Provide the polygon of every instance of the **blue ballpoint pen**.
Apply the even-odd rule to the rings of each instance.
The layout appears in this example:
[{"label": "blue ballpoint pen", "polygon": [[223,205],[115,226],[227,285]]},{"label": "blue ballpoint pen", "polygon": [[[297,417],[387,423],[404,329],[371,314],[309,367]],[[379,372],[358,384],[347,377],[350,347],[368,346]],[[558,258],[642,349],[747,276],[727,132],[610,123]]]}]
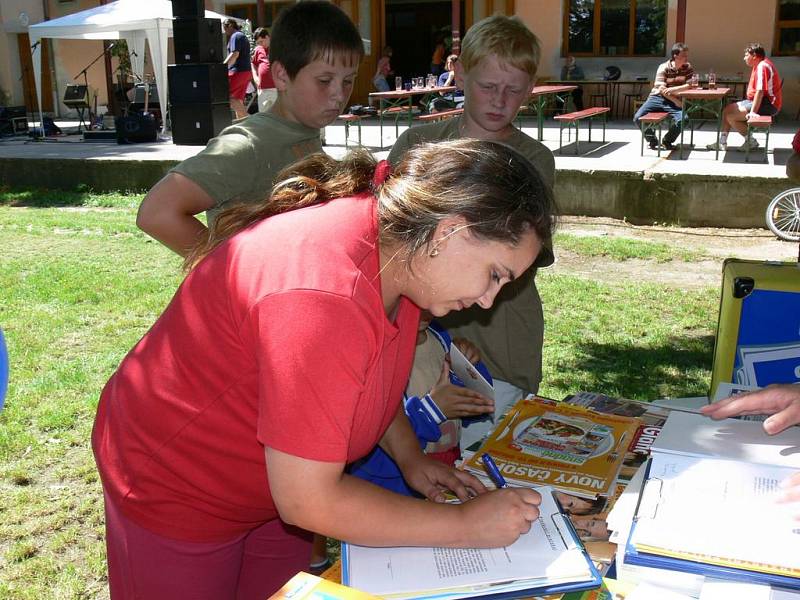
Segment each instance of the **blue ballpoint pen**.
[{"label": "blue ballpoint pen", "polygon": [[498,468],[491,456],[487,453],[482,453],[481,459],[490,477],[495,484],[497,488],[507,488],[507,483]]}]

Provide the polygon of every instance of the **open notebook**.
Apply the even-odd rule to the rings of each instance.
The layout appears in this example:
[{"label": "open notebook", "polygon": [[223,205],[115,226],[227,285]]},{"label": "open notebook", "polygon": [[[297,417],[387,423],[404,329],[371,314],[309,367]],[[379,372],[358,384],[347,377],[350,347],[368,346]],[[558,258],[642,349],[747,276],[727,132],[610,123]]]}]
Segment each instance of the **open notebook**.
[{"label": "open notebook", "polygon": [[714,421],[699,415],[672,413],[652,449],[652,456],[625,554],[625,562],[800,589],[800,522],[794,518],[800,509],[796,503],[781,504],[776,501],[781,492],[780,483],[800,469],[800,430],[795,428],[776,436],[767,436],[759,422],[730,419]]}]

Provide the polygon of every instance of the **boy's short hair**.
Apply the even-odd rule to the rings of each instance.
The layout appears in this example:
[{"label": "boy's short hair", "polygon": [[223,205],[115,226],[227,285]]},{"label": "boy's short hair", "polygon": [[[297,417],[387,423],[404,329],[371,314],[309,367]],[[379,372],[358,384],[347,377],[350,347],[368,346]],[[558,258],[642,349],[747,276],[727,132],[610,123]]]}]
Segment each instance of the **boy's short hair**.
[{"label": "boy's short hair", "polygon": [[765,51],[763,47],[760,43],[750,43],[745,49],[746,52],[751,55],[754,55],[762,59],[766,57]]},{"label": "boy's short hair", "polygon": [[356,27],[347,15],[339,8],[327,0],[303,0],[282,10],[273,25],[270,45],[269,56],[271,62],[280,62],[292,80],[302,68],[319,58],[333,63],[335,55],[352,60],[356,66],[364,56],[364,49],[361,37]]},{"label": "boy's short hair", "polygon": [[267,27],[258,27],[253,33],[253,38],[256,40],[266,37],[270,36],[270,33]]},{"label": "boy's short hair", "polygon": [[679,54],[684,51],[688,51],[689,47],[685,44],[680,42],[677,42],[672,46],[671,51],[671,58],[673,59]]},{"label": "boy's short hair", "polygon": [[475,23],[467,32],[462,42],[459,60],[466,72],[486,57],[495,54],[500,59],[514,67],[528,73],[531,79],[535,79],[541,55],[540,42],[536,35],[517,17],[494,15]]}]

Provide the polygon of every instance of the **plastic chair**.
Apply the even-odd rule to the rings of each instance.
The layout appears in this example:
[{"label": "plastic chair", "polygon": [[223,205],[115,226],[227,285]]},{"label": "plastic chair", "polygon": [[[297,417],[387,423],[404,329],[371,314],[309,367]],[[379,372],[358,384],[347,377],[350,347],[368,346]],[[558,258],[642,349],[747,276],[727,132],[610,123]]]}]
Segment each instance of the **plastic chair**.
[{"label": "plastic chair", "polygon": [[623,101],[622,112],[625,116],[629,114],[632,116],[641,104],[641,102],[636,106],[637,101],[642,101],[642,96],[645,84],[649,83],[645,81],[635,83],[630,91],[623,94]]},{"label": "plastic chair", "polygon": [[[599,106],[610,107],[609,84],[603,83],[598,86],[597,92],[590,94],[590,102],[592,106]],[[616,66],[613,65],[606,67],[603,77],[603,82],[609,82],[619,80],[621,76],[621,69]]]},{"label": "plastic chair", "polygon": [[604,81],[602,82],[598,82],[596,91],[590,94],[590,106],[595,107],[601,106],[604,107],[610,107],[609,99],[608,86],[609,84]]}]

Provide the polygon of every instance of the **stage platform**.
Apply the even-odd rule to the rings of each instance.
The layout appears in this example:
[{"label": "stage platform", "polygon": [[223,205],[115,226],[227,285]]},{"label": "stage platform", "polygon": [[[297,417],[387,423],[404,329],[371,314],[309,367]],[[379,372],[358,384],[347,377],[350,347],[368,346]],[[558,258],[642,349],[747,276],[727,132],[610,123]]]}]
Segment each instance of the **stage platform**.
[{"label": "stage platform", "polygon": [[[601,132],[596,125],[591,144],[587,140],[587,131],[581,131],[580,155],[576,156],[574,140],[565,143],[560,155],[558,151],[558,125],[549,119],[545,124],[543,142],[555,153],[557,173],[556,195],[562,214],[623,218],[637,224],[672,223],[686,226],[763,227],[765,206],[775,194],[791,186],[785,176],[785,164],[791,153],[790,144],[799,123],[781,119],[773,128],[770,138],[770,152],[765,163],[763,152],[751,152],[750,163],[745,163],[745,154],[734,149],[743,141],[738,134],[730,134],[731,148],[717,159],[704,147],[716,137],[708,123],[694,133],[694,147],[689,148],[688,131],[685,137],[684,159],[680,160],[678,151],[657,153],[646,148],[640,156],[640,134],[629,121],[608,123],[605,143],[600,142]],[[175,164],[202,150],[201,146],[175,146],[167,136],[157,143],[122,145],[106,141],[82,142],[82,136],[73,134],[35,141],[23,136],[0,138],[0,182],[7,186],[46,187],[71,190],[81,185],[97,190],[147,190]],[[384,125],[381,139],[377,120],[365,120],[362,125],[362,142],[379,157],[384,158],[395,138],[394,124]],[[325,151],[337,158],[346,152],[343,125],[335,124],[325,130]],[[536,120],[526,117],[522,122],[523,130],[530,135],[536,135]],[[357,142],[357,128],[350,127],[350,148]],[[57,122],[66,131],[74,130],[75,123]]]}]

